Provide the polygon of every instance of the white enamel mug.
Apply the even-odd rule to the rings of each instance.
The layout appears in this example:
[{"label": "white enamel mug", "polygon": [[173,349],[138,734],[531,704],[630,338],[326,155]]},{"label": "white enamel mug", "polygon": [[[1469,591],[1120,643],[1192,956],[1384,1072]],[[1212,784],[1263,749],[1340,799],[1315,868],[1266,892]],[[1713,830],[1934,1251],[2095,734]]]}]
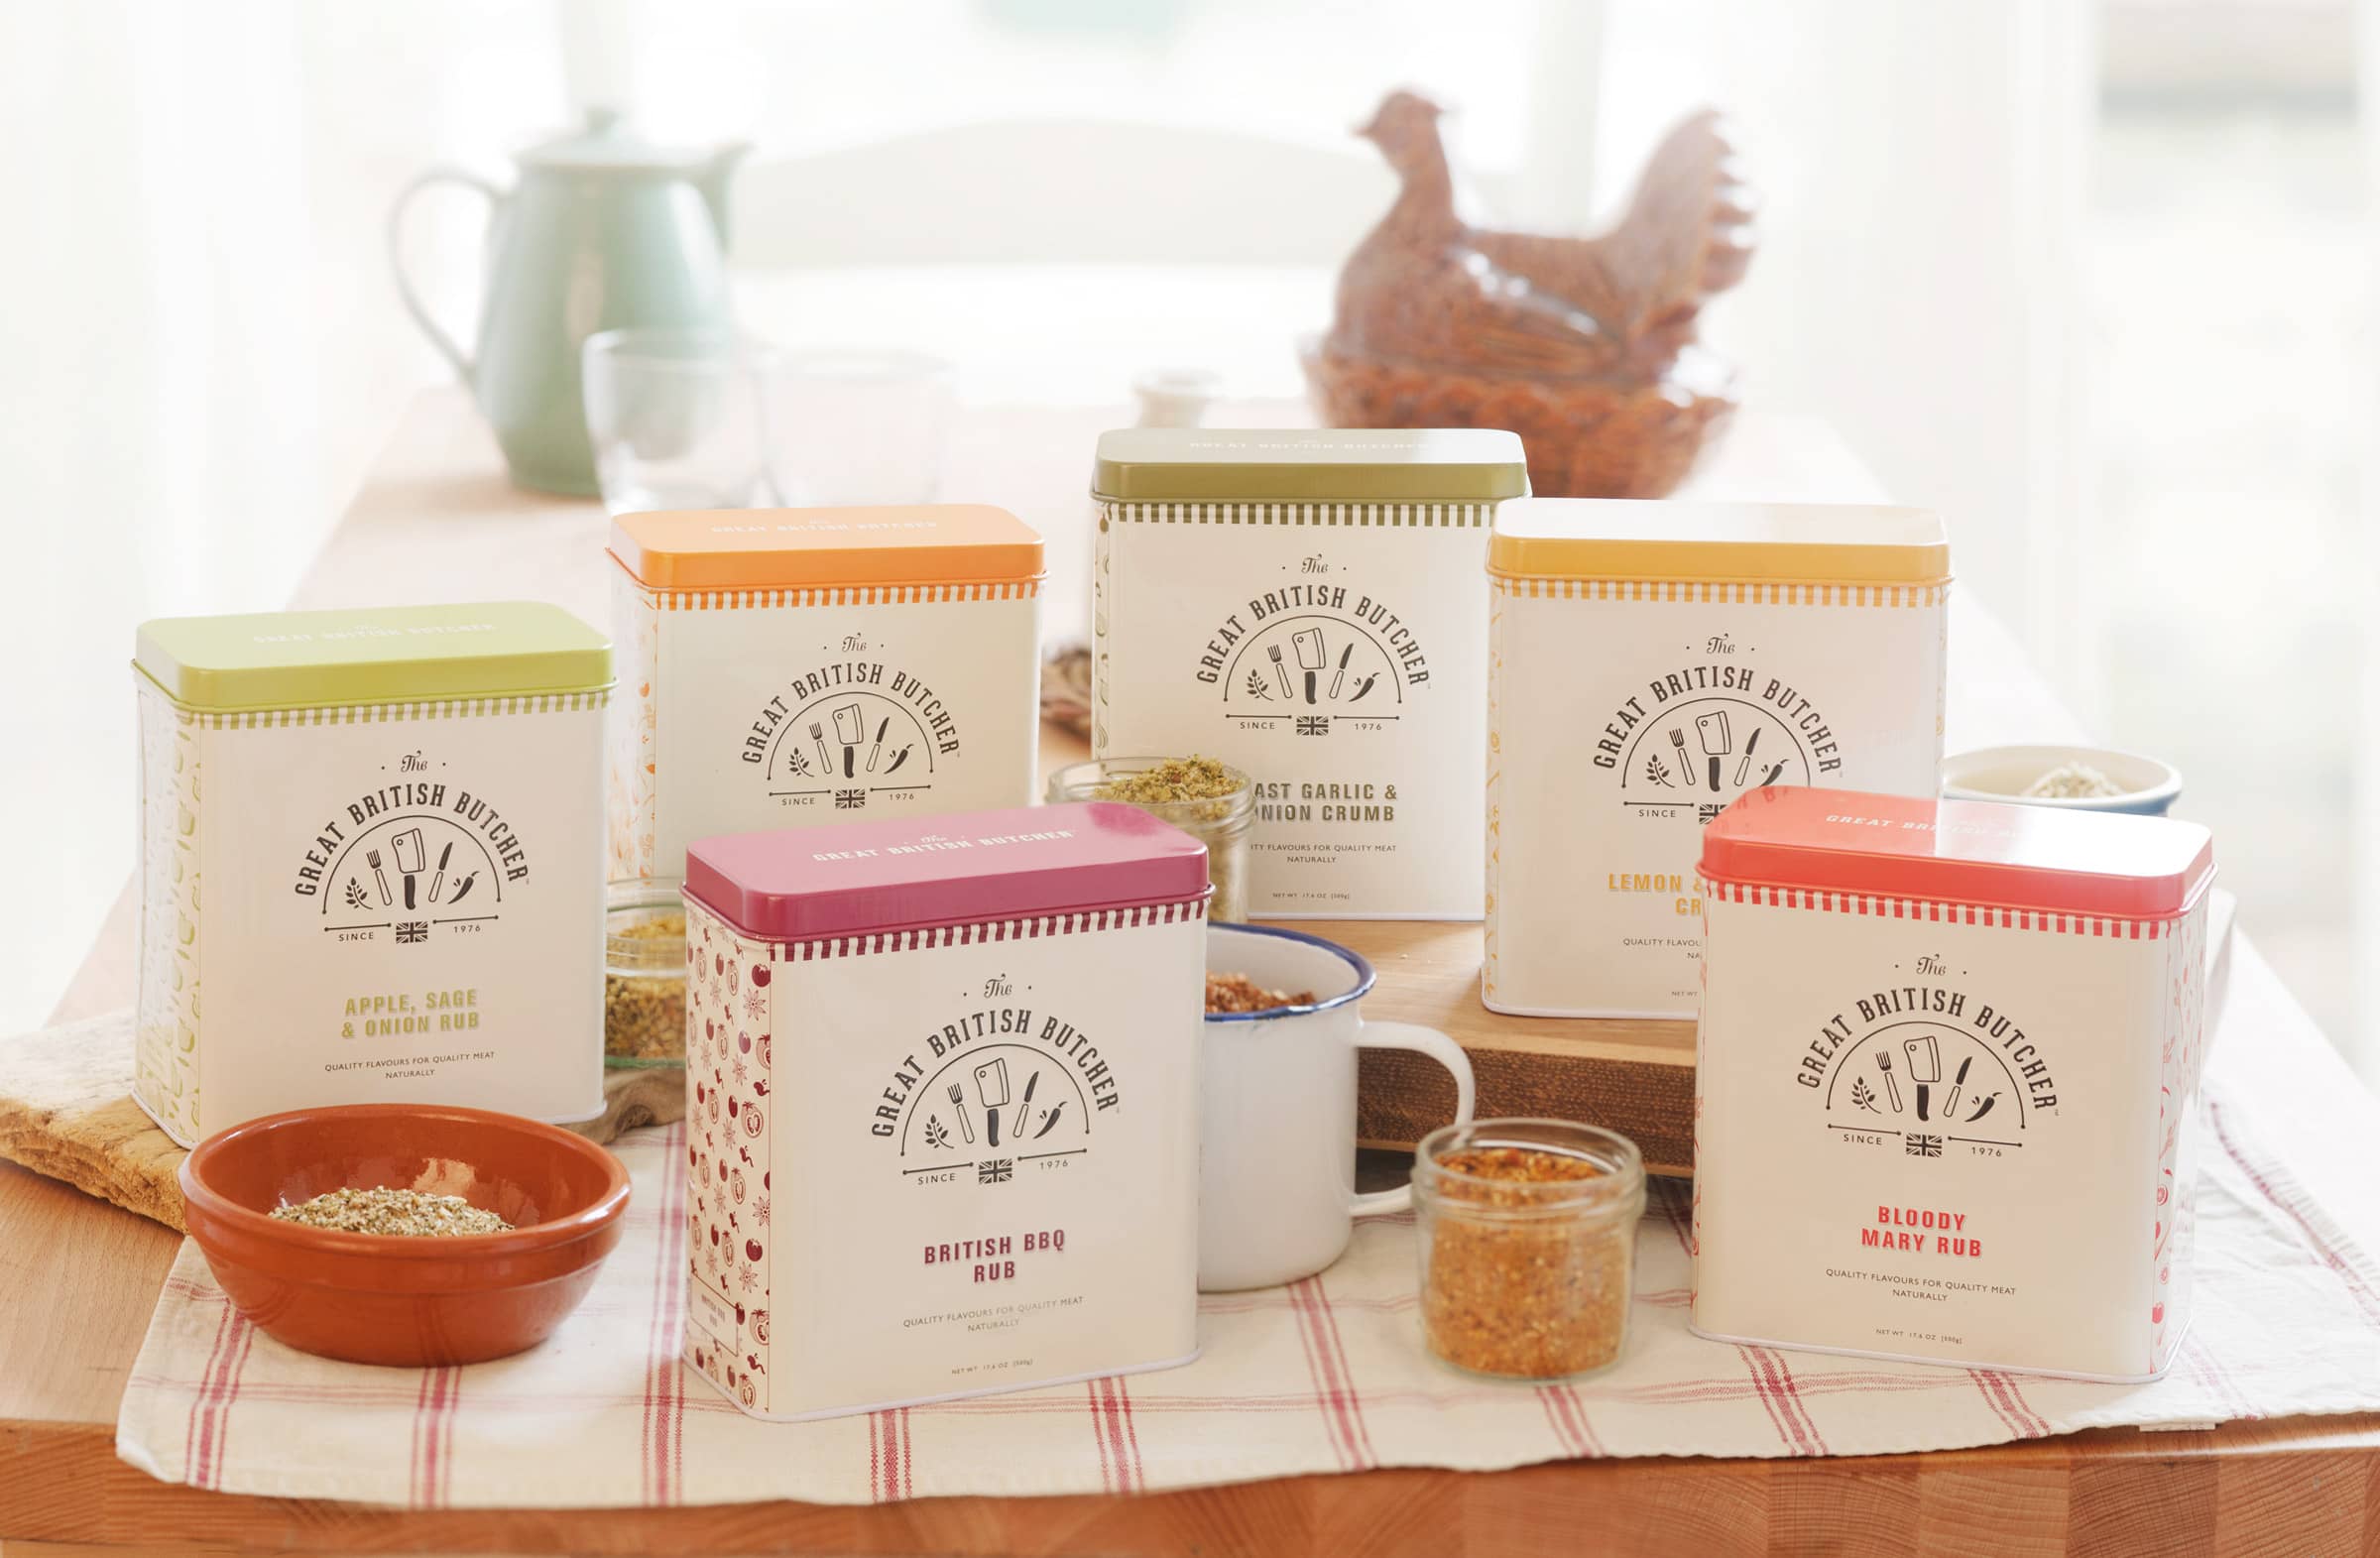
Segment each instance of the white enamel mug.
[{"label": "white enamel mug", "polygon": [[1442,1032],[1407,1023],[1365,1020],[1358,1008],[1375,980],[1371,966],[1357,953],[1312,935],[1270,927],[1215,923],[1207,931],[1207,968],[1213,974],[1243,974],[1264,989],[1316,995],[1314,1003],[1261,1013],[1209,1015],[1203,1031],[1201,1208],[1198,1286],[1208,1292],[1277,1285],[1313,1274],[1335,1262],[1350,1241],[1353,1217],[1409,1208],[1410,1186],[1361,1195],[1354,1188],[1359,1052],[1365,1048],[1406,1049],[1427,1055],[1453,1074],[1458,1094],[1453,1124],[1473,1119],[1475,1078],[1464,1050]]}]

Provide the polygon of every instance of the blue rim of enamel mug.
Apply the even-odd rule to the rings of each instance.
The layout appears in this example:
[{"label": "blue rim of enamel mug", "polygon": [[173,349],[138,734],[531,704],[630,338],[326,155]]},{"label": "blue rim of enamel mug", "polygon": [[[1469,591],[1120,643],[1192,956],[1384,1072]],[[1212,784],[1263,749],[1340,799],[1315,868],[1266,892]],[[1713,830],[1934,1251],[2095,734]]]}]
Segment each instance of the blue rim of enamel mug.
[{"label": "blue rim of enamel mug", "polygon": [[1265,1020],[1329,1011],[1361,1000],[1372,987],[1376,978],[1373,968],[1361,954],[1327,939],[1296,931],[1240,922],[1210,921],[1208,928],[1303,943],[1334,954],[1351,966],[1359,977],[1353,989],[1317,1003],[1270,1008],[1259,1012],[1204,1014],[1207,1022],[1230,1022]]}]

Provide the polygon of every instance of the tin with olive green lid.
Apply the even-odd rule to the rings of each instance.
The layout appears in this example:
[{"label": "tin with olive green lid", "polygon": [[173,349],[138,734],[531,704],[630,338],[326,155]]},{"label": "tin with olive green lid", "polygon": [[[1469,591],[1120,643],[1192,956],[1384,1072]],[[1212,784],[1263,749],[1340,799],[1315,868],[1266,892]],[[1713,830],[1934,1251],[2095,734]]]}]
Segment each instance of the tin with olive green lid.
[{"label": "tin with olive green lid", "polygon": [[1251,775],[1257,783],[1248,896],[1251,914],[1268,917],[1480,918],[1485,861],[1476,821],[1486,751],[1486,592],[1459,583],[1482,567],[1496,506],[1528,492],[1523,446],[1513,433],[1488,429],[1284,429],[1133,428],[1101,436],[1092,480],[1097,522],[1093,741],[1096,756],[1211,756]]},{"label": "tin with olive green lid", "polygon": [[134,667],[139,719],[141,884],[135,1099],[182,1144],[252,1118],[290,1109],[358,1102],[463,1103],[554,1122],[592,1117],[602,1107],[603,720],[612,685],[611,649],[602,635],[553,605],[521,602],[162,619],[139,628]]}]

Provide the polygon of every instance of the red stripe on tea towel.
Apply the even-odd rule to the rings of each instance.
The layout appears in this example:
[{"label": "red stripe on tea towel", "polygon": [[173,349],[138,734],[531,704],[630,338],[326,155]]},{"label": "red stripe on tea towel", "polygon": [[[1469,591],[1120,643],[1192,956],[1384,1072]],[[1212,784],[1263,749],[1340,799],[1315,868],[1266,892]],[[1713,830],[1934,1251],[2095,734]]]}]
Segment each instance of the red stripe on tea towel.
[{"label": "red stripe on tea towel", "polygon": [[1992,1410],[2018,1438],[2047,1437],[2051,1431],[2049,1424],[2030,1409],[2013,1378],[2001,1371],[1969,1369],[1967,1373]]},{"label": "red stripe on tea towel", "polygon": [[222,1354],[225,1337],[237,1314],[227,1304],[218,1315],[216,1328],[205,1363],[200,1373],[198,1388],[192,1394],[187,1423],[185,1429],[183,1482],[192,1482],[196,1475],[201,1432],[202,1414],[212,1390],[214,1375]]},{"label": "red stripe on tea towel", "polygon": [[877,1502],[898,1501],[911,1497],[911,1471],[907,1408],[893,1408],[870,1412],[871,1494]]},{"label": "red stripe on tea towel", "polygon": [[1558,1440],[1568,1455],[1574,1458],[1601,1458],[1606,1453],[1587,1420],[1584,1403],[1574,1386],[1567,1384],[1538,1386],[1537,1392]]},{"label": "red stripe on tea towel", "polygon": [[1332,1447],[1344,1469],[1362,1470],[1373,1465],[1368,1437],[1364,1426],[1358,1396],[1346,1375],[1334,1324],[1328,1313],[1318,1277],[1306,1277],[1288,1286],[1315,1392],[1315,1403],[1320,1410]]},{"label": "red stripe on tea towel", "polygon": [[2317,1218],[2327,1224],[2327,1216],[2308,1206],[2301,1190],[2274,1164],[2251,1161],[2247,1150],[2224,1120],[2225,1109],[2210,1096],[2205,1102],[2206,1117],[2224,1150],[2267,1202],[2297,1228],[2310,1249],[2338,1278],[2365,1318],[2380,1328],[2380,1293],[2375,1293],[2355,1262],[2335,1246],[2332,1236],[2317,1225]]},{"label": "red stripe on tea towel", "polygon": [[202,1414],[198,1464],[192,1485],[204,1488],[219,1486],[232,1403],[238,1394],[239,1378],[253,1349],[256,1329],[245,1317],[235,1314],[225,1343],[222,1365],[208,1392],[206,1411]]},{"label": "red stripe on tea towel", "polygon": [[[661,1174],[661,1196],[656,1215],[659,1248],[649,1336],[640,1459],[645,1505],[675,1504],[682,1495],[683,1422],[685,1406],[683,1351],[684,1313],[690,1274],[686,1258],[687,1222],[685,1173],[670,1171]],[[674,1166],[687,1145],[682,1121],[663,1132],[661,1161]]]},{"label": "red stripe on tea towel", "polygon": [[1146,1484],[1131,1417],[1132,1407],[1126,1378],[1112,1376],[1090,1380],[1087,1386],[1104,1487],[1112,1493],[1144,1492]]},{"label": "red stripe on tea towel", "polygon": [[409,1502],[415,1507],[434,1507],[437,1503],[441,1454],[438,1423],[446,1406],[454,1370],[442,1367],[421,1369],[413,1424],[409,1476]]},{"label": "red stripe on tea towel", "polygon": [[1783,1357],[1772,1349],[1746,1346],[1737,1348],[1746,1364],[1758,1395],[1784,1442],[1795,1455],[1824,1456],[1828,1451],[1800,1395],[1799,1389]]}]

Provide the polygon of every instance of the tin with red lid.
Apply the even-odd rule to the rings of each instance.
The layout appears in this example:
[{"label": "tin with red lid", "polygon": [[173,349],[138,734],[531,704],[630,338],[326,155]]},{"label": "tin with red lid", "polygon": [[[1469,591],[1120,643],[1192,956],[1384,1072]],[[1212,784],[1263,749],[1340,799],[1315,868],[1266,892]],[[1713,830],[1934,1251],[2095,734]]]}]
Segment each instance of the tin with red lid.
[{"label": "tin with red lid", "polygon": [[1718,1339],[2111,1380],[2153,1379],[2168,1367],[2187,1326],[2199,1082],[2205,1051],[2206,894],[2215,868],[2207,830],[2168,819],[1777,786],[1746,793],[1704,831],[1706,948],[1698,1061],[1695,1330]]},{"label": "tin with red lid", "polygon": [[1133,805],[1096,802],[699,839],[687,849],[688,1362],[750,1415],[778,1419],[821,1417],[1178,1365],[1195,1355],[1198,1106],[1208,878],[1203,844]]}]

